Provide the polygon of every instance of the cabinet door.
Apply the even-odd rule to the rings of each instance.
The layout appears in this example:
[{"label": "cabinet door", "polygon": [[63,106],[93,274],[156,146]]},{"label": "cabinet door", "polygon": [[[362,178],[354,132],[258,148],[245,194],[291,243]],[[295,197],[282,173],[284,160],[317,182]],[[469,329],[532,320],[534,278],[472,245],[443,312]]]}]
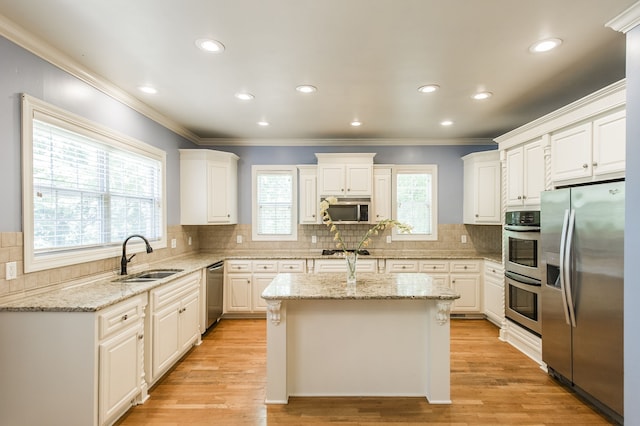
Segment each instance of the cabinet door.
[{"label": "cabinet door", "polygon": [[526,144],[523,148],[523,205],[539,205],[541,201],[541,193],[545,188],[545,167],[543,146],[541,140]]},{"label": "cabinet door", "polygon": [[391,191],[392,186],[391,175],[391,168],[386,168],[384,169],[374,169],[373,196],[373,221],[377,222],[386,219],[391,219],[391,208],[392,204]]},{"label": "cabinet door", "polygon": [[593,121],[593,171],[595,176],[598,176],[625,171],[626,135],[626,112],[622,110]]},{"label": "cabinet door", "polygon": [[355,164],[351,165],[347,165],[345,170],[346,176],[346,195],[353,196],[371,196],[372,190],[372,165],[368,164]]},{"label": "cabinet door", "polygon": [[521,206],[523,203],[523,191],[524,171],[523,167],[524,163],[523,157],[524,153],[523,147],[517,147],[506,151],[506,160],[507,180],[505,184],[506,186],[506,204],[509,206]]},{"label": "cabinet door", "polygon": [[153,328],[152,376],[155,380],[167,369],[172,365],[173,361],[178,355],[182,348],[179,338],[179,319],[180,301],[175,301],[164,308],[152,314]]},{"label": "cabinet door", "polygon": [[207,216],[208,222],[215,223],[231,223],[231,214],[228,203],[228,191],[232,190],[230,185],[228,165],[210,161],[208,164],[208,171],[207,175],[208,179],[208,205]]},{"label": "cabinet door", "polygon": [[450,278],[451,282],[451,286],[453,290],[460,294],[461,297],[455,301],[452,308],[452,312],[471,313],[481,313],[480,292],[480,276],[475,274],[451,274]]},{"label": "cabinet door", "polygon": [[321,197],[332,196],[342,196],[346,193],[345,178],[345,164],[324,164],[322,165],[318,165],[318,184],[320,195]]},{"label": "cabinet door", "polygon": [[100,344],[99,351],[99,424],[106,424],[115,415],[119,414],[127,407],[131,405],[131,401],[141,390],[142,360],[141,346],[138,342],[142,335],[142,325],[140,324],[124,331],[118,335]]},{"label": "cabinet door", "polygon": [[319,214],[317,194],[317,181],[316,170],[301,170],[299,180],[300,202],[299,201],[300,208],[299,223],[304,224],[314,224],[319,222],[318,214]]},{"label": "cabinet door", "polygon": [[590,177],[592,172],[592,123],[586,123],[551,135],[551,165],[552,179],[554,182],[572,179]]},{"label": "cabinet door", "polygon": [[252,310],[259,312],[266,311],[267,307],[266,302],[261,296],[266,287],[272,282],[276,275],[277,274],[264,274],[253,274],[252,301]]},{"label": "cabinet door", "polygon": [[252,279],[251,274],[229,274],[227,278],[228,279],[227,310],[230,312],[251,312],[251,283]]},{"label": "cabinet door", "polygon": [[192,346],[197,339],[199,334],[199,293],[197,289],[189,294],[182,300],[179,315],[179,335],[181,351],[182,352],[189,347]]},{"label": "cabinet door", "polygon": [[473,224],[501,224],[501,198],[500,179],[501,173],[499,161],[491,161],[489,162],[479,162],[474,165],[474,173],[475,181],[472,186],[474,190],[473,200],[474,210]]}]

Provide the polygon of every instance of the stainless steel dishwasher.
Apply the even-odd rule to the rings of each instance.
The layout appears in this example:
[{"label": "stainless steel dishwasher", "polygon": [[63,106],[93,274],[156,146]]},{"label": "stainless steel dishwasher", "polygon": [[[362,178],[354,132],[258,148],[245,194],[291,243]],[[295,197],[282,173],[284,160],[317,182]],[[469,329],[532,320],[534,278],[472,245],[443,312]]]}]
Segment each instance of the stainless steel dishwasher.
[{"label": "stainless steel dishwasher", "polygon": [[223,299],[224,261],[219,261],[207,267],[207,285],[206,291],[207,309],[206,328],[209,329],[212,325],[220,320],[223,310]]}]

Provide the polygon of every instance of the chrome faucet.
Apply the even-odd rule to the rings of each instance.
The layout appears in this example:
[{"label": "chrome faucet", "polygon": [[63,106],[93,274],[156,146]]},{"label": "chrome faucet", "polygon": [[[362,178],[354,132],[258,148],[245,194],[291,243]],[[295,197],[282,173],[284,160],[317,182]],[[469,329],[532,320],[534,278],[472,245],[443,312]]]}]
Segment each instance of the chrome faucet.
[{"label": "chrome faucet", "polygon": [[127,258],[126,249],[126,245],[129,240],[134,237],[138,237],[142,239],[146,245],[146,252],[149,253],[154,252],[150,244],[147,239],[143,236],[138,234],[133,234],[126,238],[123,243],[122,248],[121,268],[120,275],[127,275],[127,264],[131,261],[135,254],[131,255],[131,257]]}]

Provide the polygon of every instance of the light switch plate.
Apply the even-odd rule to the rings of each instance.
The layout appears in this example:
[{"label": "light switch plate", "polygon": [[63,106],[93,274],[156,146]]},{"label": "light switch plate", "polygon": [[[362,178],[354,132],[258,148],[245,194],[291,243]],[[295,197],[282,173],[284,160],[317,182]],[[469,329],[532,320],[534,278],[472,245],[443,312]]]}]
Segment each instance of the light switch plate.
[{"label": "light switch plate", "polygon": [[17,266],[16,262],[9,262],[5,264],[6,274],[6,280],[12,280],[17,278]]},{"label": "light switch plate", "polygon": [[242,235],[237,235],[237,240],[236,238],[237,244],[241,244],[243,241],[243,239]]},{"label": "light switch plate", "polygon": [[176,248],[177,246],[177,242],[175,238],[173,239],[171,239],[171,248]]}]

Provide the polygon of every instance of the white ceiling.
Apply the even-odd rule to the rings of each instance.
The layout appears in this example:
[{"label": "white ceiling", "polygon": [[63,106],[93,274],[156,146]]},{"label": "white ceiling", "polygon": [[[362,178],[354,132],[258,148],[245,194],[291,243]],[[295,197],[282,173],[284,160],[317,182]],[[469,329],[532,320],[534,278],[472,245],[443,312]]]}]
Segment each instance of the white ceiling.
[{"label": "white ceiling", "polygon": [[[80,65],[124,90],[208,143],[216,143],[208,138],[245,140],[256,139],[365,139],[454,141],[496,137],[624,77],[625,36],[604,25],[637,0],[179,0],[0,0],[0,14],[69,56]],[[565,42],[556,50],[534,56],[527,49],[536,39],[558,37]],[[195,47],[194,40],[205,37],[217,39],[227,47],[223,54],[207,54]],[[469,97],[479,89],[494,92],[492,99],[475,102]],[[314,84],[319,90],[310,96],[297,93],[295,87],[301,84]],[[440,90],[431,94],[418,93],[417,87],[431,83],[440,84]],[[136,87],[148,83],[159,89],[156,95],[141,94]],[[233,96],[238,91],[249,91],[256,99],[242,102]],[[451,127],[442,127],[439,123],[445,118],[455,121]],[[349,124],[355,118],[364,124],[354,129]],[[268,128],[256,125],[259,120],[270,121]]]}]

